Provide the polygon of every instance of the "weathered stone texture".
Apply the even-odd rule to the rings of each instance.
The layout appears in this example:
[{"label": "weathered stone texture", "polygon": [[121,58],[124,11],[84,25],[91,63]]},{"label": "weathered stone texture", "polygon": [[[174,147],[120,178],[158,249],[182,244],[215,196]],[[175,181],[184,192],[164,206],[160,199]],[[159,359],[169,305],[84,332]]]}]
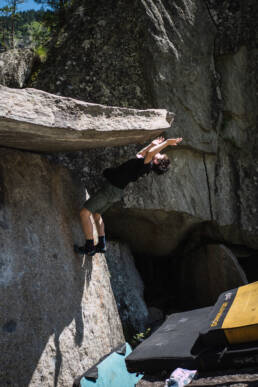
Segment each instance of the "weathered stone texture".
[{"label": "weathered stone texture", "polygon": [[[169,134],[183,135],[186,146],[210,152],[216,152],[216,90],[214,86],[216,82],[213,61],[213,43],[215,29],[202,0],[196,2],[179,0],[171,3],[160,1],[155,2],[134,0],[129,3],[123,0],[110,4],[103,0],[97,2],[86,0],[80,4],[67,25],[65,32],[60,35],[37,79],[33,84],[35,87],[88,101],[113,105],[140,108],[170,106],[176,113],[176,122]],[[54,72],[49,72],[50,65]]]},{"label": "weathered stone texture", "polygon": [[21,88],[25,86],[27,81],[31,74],[32,70],[34,64],[36,59],[36,55],[32,49],[12,49],[0,54],[0,84],[11,87]]},{"label": "weathered stone texture", "polygon": [[216,89],[217,78],[214,66],[213,51],[213,43],[216,30],[208,15],[204,1],[186,1],[178,0],[171,2],[159,0],[155,2],[149,1],[142,1],[150,32],[147,36],[147,48],[149,55],[149,63],[148,80],[154,99],[155,106],[173,106],[176,116],[175,125],[168,135],[180,134],[184,139],[184,144],[192,148],[206,152],[215,153],[217,148],[217,140],[216,133],[219,107]]},{"label": "weathered stone texture", "polygon": [[235,53],[241,46],[245,46],[249,49],[257,48],[257,27],[258,5],[256,1],[252,0],[240,1],[242,0],[228,1],[205,0],[209,10],[212,19],[217,29],[217,33],[215,43],[215,51],[216,55],[231,53]]},{"label": "weathered stone texture", "polygon": [[[145,72],[141,61],[145,58],[142,54],[142,42],[147,33],[142,8],[141,1],[135,0],[129,2],[122,0],[108,2],[104,0],[86,0],[75,2],[75,10],[70,17],[64,31],[59,36],[51,50],[48,59],[42,68],[37,79],[33,82],[33,86],[53,93],[58,92],[62,95],[74,97],[85,101],[125,107],[146,108],[154,105],[145,80]],[[53,71],[49,72],[49,66]]]},{"label": "weathered stone texture", "polygon": [[150,138],[158,135],[168,128],[173,121],[174,114],[161,109],[139,110],[91,104],[69,98],[61,97],[34,89],[17,90],[0,86],[0,145],[5,146],[36,151],[68,151],[79,150],[92,147],[100,147],[125,144],[145,141]]},{"label": "weathered stone texture", "polygon": [[216,218],[222,224],[234,223],[239,225],[244,230],[256,235],[258,231],[257,215],[258,207],[258,156],[257,152],[258,142],[256,105],[257,99],[256,95],[257,87],[254,80],[257,71],[255,50],[248,50],[243,46],[234,54],[221,56],[217,58],[217,67],[221,75],[221,87],[223,102],[223,119],[220,131],[219,148],[217,162],[216,187],[217,191],[215,200]]},{"label": "weathered stone texture", "polygon": [[1,181],[0,214],[0,285],[1,289],[0,332],[0,385],[16,387],[25,386],[71,386],[75,377],[81,374],[117,345],[124,340],[121,324],[109,279],[109,272],[104,255],[96,255],[92,258],[81,259],[73,253],[73,242],[83,243],[83,237],[80,229],[78,213],[80,200],[85,193],[65,169],[51,165],[38,155],[1,149],[0,166]]},{"label": "weathered stone texture", "polygon": [[[124,0],[110,4],[86,0],[80,3],[64,33],[60,34],[58,42],[35,83],[38,87],[91,101],[142,108],[150,105],[159,108],[165,108],[176,113],[175,121],[167,134],[171,136],[183,135],[184,140],[180,148],[167,150],[173,162],[171,172],[164,177],[153,176],[128,189],[123,205],[129,210],[122,215],[135,219],[136,208],[143,210],[164,210],[171,220],[168,224],[172,230],[165,238],[169,243],[163,243],[164,249],[161,254],[177,247],[182,238],[190,237],[192,225],[205,221],[211,221],[217,232],[209,233],[217,241],[246,244],[257,249],[257,192],[255,184],[257,179],[255,146],[257,147],[255,73],[257,65],[257,54],[253,43],[254,19],[252,15],[255,11],[254,1],[249,0],[245,5],[233,7],[228,2],[200,1],[132,1],[129,6]],[[89,181],[88,187],[94,191],[101,182],[99,177],[104,166],[120,163],[134,154],[136,147],[126,147],[119,150],[110,148],[101,153],[97,150],[77,157],[77,166],[84,166],[83,178]],[[80,36],[72,48],[72,53],[68,53],[69,42],[76,33],[80,25]],[[147,224],[153,224],[151,211],[137,218],[147,218]],[[127,228],[116,227],[112,222],[111,233],[116,228],[123,231],[118,235],[123,238]],[[156,222],[155,230],[165,224],[163,214]],[[125,80],[133,91],[139,88],[139,93],[129,93],[125,85]],[[58,72],[63,79],[54,81],[53,75]],[[69,57],[69,64],[62,60],[66,52]],[[54,71],[52,75],[47,74],[50,63]],[[136,248],[141,243],[134,239],[132,247]],[[229,42],[231,31],[237,31],[237,36],[234,41],[235,32]],[[160,246],[161,239],[156,239],[156,246]],[[82,77],[88,80],[83,87]],[[87,41],[84,55],[83,41]],[[72,160],[73,168],[76,163],[73,155]],[[108,17],[107,7],[112,10]],[[130,216],[130,208],[135,212]],[[94,161],[100,157],[102,162]],[[213,47],[216,41],[216,53]],[[129,60],[133,57],[133,66]]]},{"label": "weathered stone texture", "polygon": [[[175,121],[167,136],[183,135],[184,139],[182,146],[168,150],[172,162],[170,172],[163,176],[150,175],[127,188],[122,202],[118,203],[104,215],[107,234],[125,240],[135,252],[158,255],[177,253],[184,258],[191,254],[193,266],[196,252],[201,255],[200,261],[205,261],[204,245],[218,243],[231,244],[258,249],[257,100],[257,41],[255,35],[257,19],[257,1],[176,0],[172,1],[161,0],[105,1],[84,0],[75,2],[74,11],[49,53],[48,59],[31,85],[53,93],[90,102],[141,109],[152,107],[165,109],[176,113]],[[53,169],[60,170],[52,163],[47,172],[41,173],[46,184],[40,183],[38,173],[30,171],[34,163],[24,165],[24,170],[16,159],[15,183],[8,192],[0,191],[0,201],[12,200],[17,207],[5,206],[0,218],[0,226],[8,242],[1,251],[5,256],[2,274],[3,284],[11,280],[13,271],[8,266],[16,256],[17,273],[10,297],[10,313],[2,323],[4,338],[15,337],[23,326],[18,319],[24,309],[24,324],[29,324],[24,304],[36,305],[33,318],[36,334],[24,336],[30,348],[24,347],[33,364],[24,367],[24,379],[28,376],[48,343],[40,361],[44,372],[37,368],[33,381],[36,387],[40,374],[52,383],[56,373],[62,382],[66,373],[70,375],[89,367],[104,352],[100,350],[100,336],[106,343],[106,351],[123,337],[115,309],[108,294],[102,295],[103,282],[107,275],[102,255],[85,262],[86,288],[80,285],[85,282],[81,266],[74,260],[71,245],[80,228],[75,221],[78,207],[73,186],[69,178],[67,193],[62,195],[51,182]],[[133,156],[141,146],[128,145],[123,147],[109,147],[68,154],[48,155],[48,159],[67,166],[85,183],[91,195],[103,184],[102,170],[106,167],[117,165]],[[9,345],[4,367],[9,360],[13,368],[22,363],[19,353]],[[97,311],[85,308],[85,315],[81,316],[82,294],[93,298],[88,301]],[[204,278],[195,302],[208,302],[202,298],[208,281]],[[227,274],[231,275],[232,266],[226,265],[222,283],[232,286]],[[89,344],[72,347],[80,335]],[[104,305],[113,305],[107,312],[97,303],[107,299]],[[214,284],[215,272],[208,268],[208,275]],[[90,355],[97,344],[96,357],[85,356],[86,351]],[[222,268],[213,256],[218,274]],[[38,299],[42,299],[43,313],[38,308]],[[22,293],[22,302],[18,302],[17,289]],[[33,198],[28,190],[28,184],[33,185]],[[79,369],[73,366],[73,359],[81,364]],[[32,177],[27,181],[26,165]],[[116,274],[113,279],[118,284],[120,279]],[[37,156],[27,155],[32,160],[38,160]],[[82,335],[82,319],[86,327]],[[30,228],[41,229],[37,234]],[[99,324],[90,325],[103,317]],[[56,369],[52,360],[56,355]],[[55,294],[55,303],[50,297]],[[32,290],[27,292],[29,283]],[[217,248],[212,247],[212,255]]]},{"label": "weathered stone texture", "polygon": [[111,241],[108,244],[108,249],[106,255],[107,263],[111,277],[110,279],[123,327],[127,340],[132,338],[133,334],[145,331],[148,318],[148,310],[143,297],[144,288],[144,284],[135,266],[134,259],[128,247],[124,243]]},{"label": "weathered stone texture", "polygon": [[180,266],[180,279],[179,284],[182,301],[189,309],[213,305],[216,301],[219,295],[226,290],[233,289],[248,283],[246,276],[237,259],[229,249],[222,245],[208,244],[201,247],[193,251],[181,259]]}]

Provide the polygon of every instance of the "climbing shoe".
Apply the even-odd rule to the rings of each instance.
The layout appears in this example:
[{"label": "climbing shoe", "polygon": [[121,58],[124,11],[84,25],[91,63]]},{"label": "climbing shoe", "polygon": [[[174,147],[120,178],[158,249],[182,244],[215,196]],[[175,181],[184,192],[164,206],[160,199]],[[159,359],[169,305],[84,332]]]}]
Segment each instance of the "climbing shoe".
[{"label": "climbing shoe", "polygon": [[106,251],[106,244],[105,235],[103,235],[98,237],[98,244],[94,247],[96,248],[96,252],[101,253],[105,253]]},{"label": "climbing shoe", "polygon": [[98,243],[95,247],[96,252],[99,253],[105,253],[106,251],[106,247],[105,245],[101,245]]},{"label": "climbing shoe", "polygon": [[96,252],[96,248],[95,246],[91,247],[85,245],[83,246],[74,245],[74,249],[75,253],[83,255],[93,256],[97,251]]}]

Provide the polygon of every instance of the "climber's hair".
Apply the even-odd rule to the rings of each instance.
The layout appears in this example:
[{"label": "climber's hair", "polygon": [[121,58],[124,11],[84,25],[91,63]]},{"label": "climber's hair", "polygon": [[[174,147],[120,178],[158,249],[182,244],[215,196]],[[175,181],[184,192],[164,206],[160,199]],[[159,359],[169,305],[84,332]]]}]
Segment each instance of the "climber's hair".
[{"label": "climber's hair", "polygon": [[169,169],[170,165],[170,160],[167,155],[165,155],[166,157],[160,160],[161,161],[157,164],[152,163],[152,170],[159,175],[166,173]]}]

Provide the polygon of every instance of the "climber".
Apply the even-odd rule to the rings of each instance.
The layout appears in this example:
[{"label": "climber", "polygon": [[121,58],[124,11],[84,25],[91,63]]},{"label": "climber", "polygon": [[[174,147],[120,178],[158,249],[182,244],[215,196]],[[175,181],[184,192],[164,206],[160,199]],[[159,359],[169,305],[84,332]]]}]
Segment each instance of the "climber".
[{"label": "climber", "polygon": [[[135,158],[129,160],[117,167],[112,168],[108,168],[103,171],[103,175],[106,180],[104,187],[89,199],[85,203],[80,213],[82,229],[85,235],[86,241],[85,245],[80,247],[74,244],[74,249],[76,253],[92,256],[97,252],[102,253],[106,252],[105,233],[104,224],[101,215],[104,212],[115,202],[121,200],[124,192],[124,188],[131,182],[135,181],[140,177],[152,171],[158,174],[162,174],[168,171],[170,161],[167,155],[159,152],[169,146],[177,146],[182,140],[182,138],[169,139],[165,140],[163,137],[159,137],[137,153]],[[94,246],[93,231],[93,224],[91,214],[95,222],[98,234],[98,244]]]}]

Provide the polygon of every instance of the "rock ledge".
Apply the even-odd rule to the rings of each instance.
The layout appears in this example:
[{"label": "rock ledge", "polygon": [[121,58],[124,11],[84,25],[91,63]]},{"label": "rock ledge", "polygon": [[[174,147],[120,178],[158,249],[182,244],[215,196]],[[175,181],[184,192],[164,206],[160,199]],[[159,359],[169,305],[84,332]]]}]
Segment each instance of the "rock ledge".
[{"label": "rock ledge", "polygon": [[160,134],[169,127],[173,120],[174,114],[164,109],[157,109],[139,110],[128,108],[113,107],[89,103],[70,98],[58,96],[34,89],[11,89],[0,85],[0,145],[10,147],[35,151],[73,151],[87,148],[122,145],[144,142]]}]

